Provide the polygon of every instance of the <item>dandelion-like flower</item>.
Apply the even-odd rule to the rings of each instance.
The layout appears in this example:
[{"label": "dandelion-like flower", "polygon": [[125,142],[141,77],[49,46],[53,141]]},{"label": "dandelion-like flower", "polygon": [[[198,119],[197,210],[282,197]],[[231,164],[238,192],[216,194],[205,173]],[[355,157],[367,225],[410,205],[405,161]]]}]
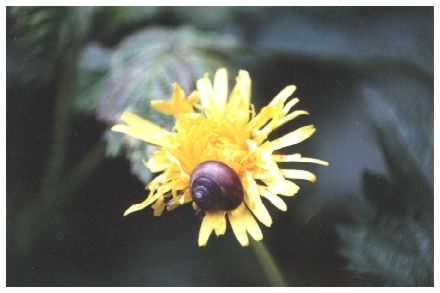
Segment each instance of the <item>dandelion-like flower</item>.
[{"label": "dandelion-like flower", "polygon": [[302,156],[298,153],[286,155],[275,153],[280,149],[300,143],[310,137],[316,130],[313,125],[304,126],[273,140],[268,139],[269,134],[277,128],[301,115],[308,115],[307,111],[301,110],[290,111],[299,102],[298,98],[289,99],[296,89],[294,85],[287,86],[266,106],[257,114],[251,102],[251,80],[247,71],[239,70],[235,86],[228,98],[228,79],[226,69],[218,69],[212,83],[207,74],[197,82],[196,89],[187,98],[181,87],[175,83],[169,100],[153,100],[150,105],[160,113],[175,116],[175,127],[170,131],[165,129],[132,113],[124,112],[120,118],[123,123],[115,125],[111,130],[124,133],[158,147],[145,164],[150,171],[158,174],[148,185],[149,194],[143,202],[132,205],[125,211],[125,215],[141,210],[152,204],[155,216],[160,216],[165,209],[172,210],[179,206],[192,202],[193,208],[204,212],[197,244],[204,247],[213,231],[218,236],[225,234],[228,219],[233,232],[241,245],[246,247],[249,243],[248,234],[258,242],[263,236],[257,220],[269,228],[272,223],[272,219],[261,198],[265,198],[283,212],[288,208],[280,196],[291,197],[299,192],[299,186],[289,179],[296,179],[314,182],[317,176],[307,170],[283,169],[277,164],[281,162],[296,162],[329,165],[324,161]]}]

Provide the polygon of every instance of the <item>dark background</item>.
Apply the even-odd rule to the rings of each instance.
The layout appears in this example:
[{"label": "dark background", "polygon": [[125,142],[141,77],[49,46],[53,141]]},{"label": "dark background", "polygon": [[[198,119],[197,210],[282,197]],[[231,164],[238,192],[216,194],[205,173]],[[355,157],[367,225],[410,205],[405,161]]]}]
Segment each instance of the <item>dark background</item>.
[{"label": "dark background", "polygon": [[[283,213],[268,205],[275,224],[269,229],[263,227],[264,241],[290,286],[433,286],[433,7],[131,7],[8,7],[7,15],[7,286],[271,286],[251,248],[241,248],[228,227],[225,237],[211,238],[207,247],[199,248],[196,243],[200,222],[189,205],[155,218],[150,208],[123,218],[124,209],[145,197],[144,185],[150,178],[141,163],[146,147],[108,133],[116,115],[125,109],[131,109],[159,123],[171,123],[148,110],[148,98],[166,98],[173,80],[178,80],[188,91],[205,70],[213,73],[216,67],[228,66],[231,83],[238,68],[249,70],[253,84],[253,100],[259,109],[287,84],[295,83],[301,101],[298,107],[308,110],[313,115],[294,121],[279,133],[313,122],[319,131],[311,138],[293,149],[306,155],[330,161],[330,167],[306,166],[319,176],[316,184],[300,182],[301,191],[295,198],[287,198],[288,211]],[[133,64],[123,58],[138,53]]]}]

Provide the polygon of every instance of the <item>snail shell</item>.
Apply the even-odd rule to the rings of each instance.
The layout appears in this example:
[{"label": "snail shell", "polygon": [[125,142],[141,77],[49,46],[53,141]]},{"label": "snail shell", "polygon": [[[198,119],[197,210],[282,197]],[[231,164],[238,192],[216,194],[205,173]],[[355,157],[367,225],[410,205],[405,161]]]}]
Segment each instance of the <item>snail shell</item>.
[{"label": "snail shell", "polygon": [[216,161],[205,161],[196,167],[193,172],[190,179],[192,197],[199,208],[205,211],[217,211],[221,210],[226,211],[234,209],[243,201],[243,188],[240,179],[233,169],[232,169],[223,163]]}]

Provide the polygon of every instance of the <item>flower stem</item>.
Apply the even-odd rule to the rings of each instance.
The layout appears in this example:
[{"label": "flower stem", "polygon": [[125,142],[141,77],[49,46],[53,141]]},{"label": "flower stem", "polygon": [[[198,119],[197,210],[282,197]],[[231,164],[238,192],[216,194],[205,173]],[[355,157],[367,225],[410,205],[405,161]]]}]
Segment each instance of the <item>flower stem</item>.
[{"label": "flower stem", "polygon": [[277,286],[284,287],[288,286],[285,280],[274,259],[267,248],[263,241],[255,242],[254,240],[251,245],[256,255],[257,259],[261,266],[267,278],[270,282],[272,286]]},{"label": "flower stem", "polygon": [[59,71],[61,76],[58,91],[55,102],[55,107],[52,124],[53,125],[52,134],[52,140],[46,172],[45,172],[41,188],[43,200],[47,203],[53,199],[54,195],[53,188],[57,183],[63,171],[66,143],[66,135],[69,124],[69,113],[72,94],[72,81],[75,77],[77,54],[75,50],[71,49],[66,52],[65,55],[66,62],[60,66]]},{"label": "flower stem", "polygon": [[103,160],[105,156],[105,143],[102,141],[98,141],[80,160],[77,164],[64,178],[58,186],[57,191],[62,193],[66,200],[71,200],[71,195],[73,194],[83,185],[84,181],[88,179]]}]

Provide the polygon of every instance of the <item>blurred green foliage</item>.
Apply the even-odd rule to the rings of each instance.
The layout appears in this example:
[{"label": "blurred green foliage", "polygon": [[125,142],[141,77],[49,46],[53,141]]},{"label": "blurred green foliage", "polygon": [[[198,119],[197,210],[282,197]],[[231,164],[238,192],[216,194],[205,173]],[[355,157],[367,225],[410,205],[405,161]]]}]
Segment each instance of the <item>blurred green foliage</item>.
[{"label": "blurred green foliage", "polygon": [[[27,203],[22,222],[25,229],[17,228],[17,238],[29,241],[28,248],[47,228],[53,235],[50,223],[59,218],[70,199],[61,200],[59,195],[71,196],[103,161],[104,156],[113,157],[122,154],[127,158],[132,172],[144,183],[151,177],[143,162],[153,147],[108,130],[124,110],[132,111],[165,127],[171,127],[173,121],[150,110],[149,100],[168,98],[173,81],[179,83],[189,93],[199,77],[222,66],[229,67],[231,81],[235,70],[243,66],[253,68],[257,81],[254,85],[257,105],[266,101],[284,78],[318,97],[316,101],[305,97],[303,102],[316,109],[323,126],[332,125],[347,106],[357,104],[356,112],[366,105],[369,119],[365,127],[373,130],[387,169],[386,174],[366,169],[362,176],[363,194],[356,195],[356,205],[336,201],[351,213],[352,224],[338,225],[337,234],[341,246],[339,252],[347,261],[349,271],[379,278],[385,285],[433,285],[433,171],[433,112],[432,107],[433,85],[433,12],[431,8],[294,7],[290,8],[250,7],[8,7],[7,12],[7,81],[17,88],[41,89],[55,84],[54,139],[47,144],[51,149],[48,168],[59,163],[52,180],[42,180],[41,194],[32,198],[33,204]],[[65,166],[66,148],[72,147],[68,134],[75,133],[68,121],[92,119],[104,129],[100,132],[105,143],[105,153],[101,147],[102,141],[86,150],[76,166]],[[147,269],[136,251],[136,258],[130,266],[139,268],[124,273],[125,278],[153,280]],[[196,269],[201,252],[190,252],[195,275],[211,271],[214,275],[223,272],[218,266]],[[337,166],[336,159],[347,159],[340,149],[352,150],[356,157],[369,154],[357,154],[353,144],[336,148],[327,159]],[[286,253],[277,253],[286,270],[299,274]],[[245,256],[248,266],[243,266],[243,277],[254,282],[253,263]],[[184,278],[183,283],[194,277],[176,264],[173,275]],[[247,253],[231,249],[228,243],[225,250],[237,259]],[[213,257],[218,263],[223,257],[221,244],[212,244],[220,252]],[[287,222],[281,234],[288,240],[291,227]],[[62,221],[56,221],[56,234],[66,230]],[[168,243],[169,251],[176,251],[176,257],[182,261],[183,254]],[[161,254],[146,252],[146,256],[162,260]],[[304,284],[292,273],[287,281]],[[333,180],[325,191],[337,190]],[[159,283],[171,282],[162,273]],[[356,125],[357,121],[344,121],[344,125]],[[144,237],[140,246],[152,240]],[[332,135],[340,135],[341,129],[336,129]],[[118,218],[124,207],[117,207]],[[165,264],[163,268],[166,272],[173,271]],[[275,243],[282,248],[283,238]],[[186,275],[177,275],[177,271],[185,271]],[[189,241],[194,235],[183,237]],[[138,230],[129,232],[137,236]],[[156,272],[163,272],[161,265]]]},{"label": "blurred green foliage", "polygon": [[69,46],[74,46],[81,43],[87,35],[91,28],[93,16],[96,12],[96,7],[11,7],[8,11],[11,17],[15,20],[14,27],[14,34],[15,34],[20,46],[26,47],[29,54],[57,57]]},{"label": "blurred green foliage", "polygon": [[[27,83],[34,82],[48,82],[57,72],[57,66],[64,57],[68,55],[67,51],[77,51],[88,36],[93,23],[93,17],[96,12],[96,7],[9,7],[7,11],[8,20],[12,22],[12,29],[8,31],[14,38],[15,42],[8,44],[9,48],[20,62],[19,66],[26,69],[15,73],[17,78]],[[18,66],[7,66],[13,69]]]},{"label": "blurred green foliage", "polygon": [[[188,28],[180,28],[176,30],[165,29],[157,27],[139,31],[122,40],[115,49],[106,49],[94,44],[87,45],[82,51],[79,67],[77,92],[74,106],[76,111],[96,113],[98,119],[111,123],[116,122],[120,114],[124,111],[129,111],[151,119],[162,125],[171,126],[171,122],[169,118],[157,114],[150,110],[149,99],[167,99],[171,93],[171,86],[172,82],[178,82],[188,94],[193,88],[194,81],[205,73],[225,65],[225,56],[237,49],[238,41],[233,37],[217,34],[208,34]],[[126,145],[126,154],[131,163],[133,173],[146,183],[149,179],[149,173],[142,162],[152,147],[123,135],[109,131],[105,135],[108,145],[107,153],[112,156],[119,155],[122,145]]]},{"label": "blurred green foliage", "polygon": [[[387,286],[431,286],[433,282],[433,184],[432,171],[433,153],[432,128],[433,114],[431,101],[421,97],[433,95],[431,86],[423,87],[401,73],[393,76],[392,80],[387,80],[387,74],[383,72],[376,76],[376,81],[372,86],[365,88],[365,102],[368,107],[375,136],[381,148],[386,165],[388,174],[379,174],[375,171],[365,170],[363,176],[363,185],[364,193],[358,205],[352,208],[354,224],[337,227],[342,240],[341,253],[350,260],[349,268],[356,272],[373,274],[383,279]],[[414,104],[415,97],[421,99]],[[398,98],[392,95],[398,94]]]}]

